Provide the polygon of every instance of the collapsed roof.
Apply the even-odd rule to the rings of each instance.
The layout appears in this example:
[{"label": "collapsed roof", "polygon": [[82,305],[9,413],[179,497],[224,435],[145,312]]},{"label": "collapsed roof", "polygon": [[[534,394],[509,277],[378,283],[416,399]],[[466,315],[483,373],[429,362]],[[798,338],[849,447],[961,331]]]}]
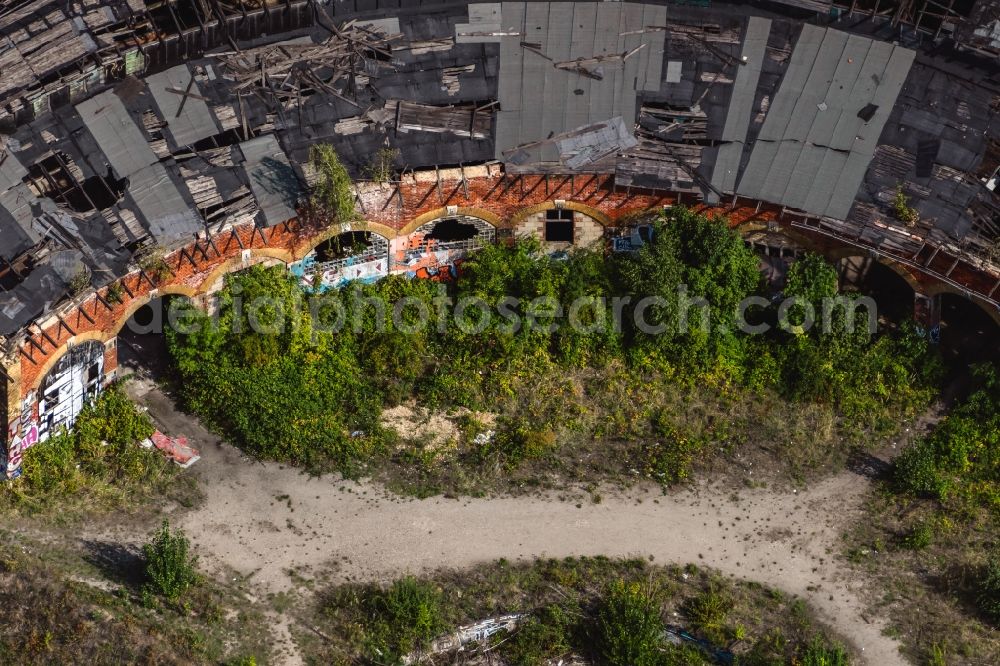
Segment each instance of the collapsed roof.
[{"label": "collapsed roof", "polygon": [[[371,175],[372,155],[388,154],[396,171],[501,162],[509,173],[613,173],[617,186],[690,193],[713,202],[742,197],[798,210],[823,232],[930,263],[933,248],[945,247],[983,263],[1000,256],[1000,205],[995,183],[1000,159],[999,1],[978,0],[963,17],[954,9],[916,13],[911,3],[852,7],[854,14],[829,3],[795,0],[770,5],[773,11],[736,5],[720,8],[648,3],[505,3],[389,2],[291,2],[89,0],[0,1],[0,335],[10,336],[78,290],[106,283],[127,271],[141,253],[172,248],[245,222],[269,227],[292,218],[310,180],[309,147],[318,142],[331,142],[356,178]],[[915,225],[894,219],[890,204],[900,187],[920,214]],[[830,15],[809,25],[792,17],[816,3]]]}]

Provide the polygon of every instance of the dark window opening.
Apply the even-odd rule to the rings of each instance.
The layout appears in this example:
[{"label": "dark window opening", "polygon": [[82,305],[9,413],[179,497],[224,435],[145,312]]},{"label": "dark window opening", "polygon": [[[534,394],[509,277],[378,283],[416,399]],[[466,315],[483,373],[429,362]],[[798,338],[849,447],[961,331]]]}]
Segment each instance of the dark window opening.
[{"label": "dark window opening", "polygon": [[450,218],[438,222],[427,237],[428,240],[436,240],[442,242],[452,242],[468,240],[475,238],[478,232],[476,227],[472,224],[460,222],[458,219]]},{"label": "dark window opening", "polygon": [[544,239],[548,242],[567,242],[572,243],[574,238],[574,220],[573,211],[568,209],[554,209],[546,211],[545,234]]},{"label": "dark window opening", "polygon": [[91,383],[98,379],[100,375],[100,364],[94,363],[89,367],[88,372],[88,383]]},{"label": "dark window opening", "polygon": [[360,231],[353,231],[340,234],[318,245],[316,249],[316,261],[322,263],[344,258],[355,255],[363,254],[372,244],[370,232]]}]

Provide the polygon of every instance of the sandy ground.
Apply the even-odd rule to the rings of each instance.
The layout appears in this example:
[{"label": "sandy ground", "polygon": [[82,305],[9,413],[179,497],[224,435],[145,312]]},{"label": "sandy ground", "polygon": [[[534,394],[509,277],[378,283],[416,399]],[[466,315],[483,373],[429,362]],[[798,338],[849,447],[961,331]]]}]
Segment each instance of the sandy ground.
[{"label": "sandy ground", "polygon": [[[697,563],[714,567],[729,575],[756,580],[805,599],[873,665],[904,664],[895,640],[883,635],[884,620],[865,616],[861,588],[840,559],[842,530],[860,515],[860,505],[869,486],[868,478],[847,471],[797,493],[752,489],[737,493],[703,484],[664,497],[657,489],[580,504],[545,497],[405,500],[390,497],[378,486],[307,477],[292,469],[248,461],[186,416],[175,412],[169,398],[149,383],[133,382],[131,391],[170,434],[185,434],[201,447],[203,459],[190,470],[200,477],[208,497],[201,507],[173,519],[190,534],[204,566],[221,571],[230,568],[250,577],[263,593],[288,591],[296,586],[289,569],[304,577],[334,571],[333,580],[381,580],[443,566],[462,567],[486,560],[591,555],[654,557],[657,563]],[[284,634],[288,664],[300,661],[287,641],[288,618],[278,618],[278,634]],[[119,534],[119,540],[135,539],[133,535]]]}]

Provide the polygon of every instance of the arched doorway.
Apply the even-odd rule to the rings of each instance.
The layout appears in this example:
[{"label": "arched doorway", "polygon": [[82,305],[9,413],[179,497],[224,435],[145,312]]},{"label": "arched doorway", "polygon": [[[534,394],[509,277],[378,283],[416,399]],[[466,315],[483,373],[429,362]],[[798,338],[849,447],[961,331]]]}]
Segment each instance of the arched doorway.
[{"label": "arched doorway", "polygon": [[101,341],[89,340],[69,348],[42,379],[38,391],[38,440],[43,441],[64,427],[71,427],[84,405],[98,395],[103,385],[105,366],[105,346]]},{"label": "arched doorway", "polygon": [[940,345],[944,354],[961,364],[997,360],[999,355],[995,342],[1000,333],[1000,324],[977,303],[959,294],[948,292],[939,294],[941,323],[940,334]]},{"label": "arched doorway", "polygon": [[290,266],[291,272],[299,278],[303,286],[320,291],[341,287],[352,281],[371,282],[387,275],[389,270],[389,240],[383,236],[367,231],[348,231],[332,237],[320,243],[300,261]]},{"label": "arched doorway", "polygon": [[392,244],[393,271],[404,271],[408,277],[438,278],[452,275],[456,264],[466,257],[469,252],[496,242],[496,228],[486,220],[469,215],[455,215],[435,219],[420,226],[407,236],[395,239]]},{"label": "arched doorway", "polygon": [[116,346],[118,368],[122,374],[134,373],[156,379],[164,377],[170,368],[165,334],[167,328],[177,323],[183,325],[185,312],[196,307],[189,297],[177,294],[168,294],[155,297],[139,307],[135,311],[124,323],[114,339]]},{"label": "arched doorway", "polygon": [[879,318],[882,322],[896,322],[913,317],[915,292],[910,283],[895,270],[872,257],[857,255],[842,257],[837,264],[841,289],[847,291],[855,290],[869,296],[875,301]]},{"label": "arched doorway", "polygon": [[788,271],[794,261],[801,256],[806,250],[800,243],[779,232],[762,229],[748,231],[744,236],[744,243],[757,254],[760,259],[760,271],[767,283],[772,289],[779,290],[784,287]]}]

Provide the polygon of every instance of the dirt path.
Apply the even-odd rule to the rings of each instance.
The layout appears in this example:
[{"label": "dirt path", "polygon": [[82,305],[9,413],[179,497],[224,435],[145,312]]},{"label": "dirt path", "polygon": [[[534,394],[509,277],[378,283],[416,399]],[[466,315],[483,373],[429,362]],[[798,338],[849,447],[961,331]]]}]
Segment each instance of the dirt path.
[{"label": "dirt path", "polygon": [[189,417],[177,413],[160,390],[134,383],[134,391],[167,430],[188,435],[202,447],[203,459],[193,469],[202,479],[207,497],[200,509],[177,516],[176,522],[188,532],[207,566],[229,567],[251,577],[263,592],[285,592],[296,585],[288,570],[304,576],[334,570],[336,579],[383,579],[442,566],[462,567],[486,560],[591,555],[654,557],[658,563],[701,563],[731,575],[756,580],[804,598],[873,665],[903,664],[895,640],[882,635],[883,620],[865,617],[859,586],[839,559],[842,529],[860,516],[860,505],[870,481],[847,471],[799,493],[752,489],[738,494],[704,485],[663,497],[658,491],[642,491],[583,505],[546,498],[398,500],[376,486],[307,478],[291,468],[245,461],[233,448],[221,444]]}]

